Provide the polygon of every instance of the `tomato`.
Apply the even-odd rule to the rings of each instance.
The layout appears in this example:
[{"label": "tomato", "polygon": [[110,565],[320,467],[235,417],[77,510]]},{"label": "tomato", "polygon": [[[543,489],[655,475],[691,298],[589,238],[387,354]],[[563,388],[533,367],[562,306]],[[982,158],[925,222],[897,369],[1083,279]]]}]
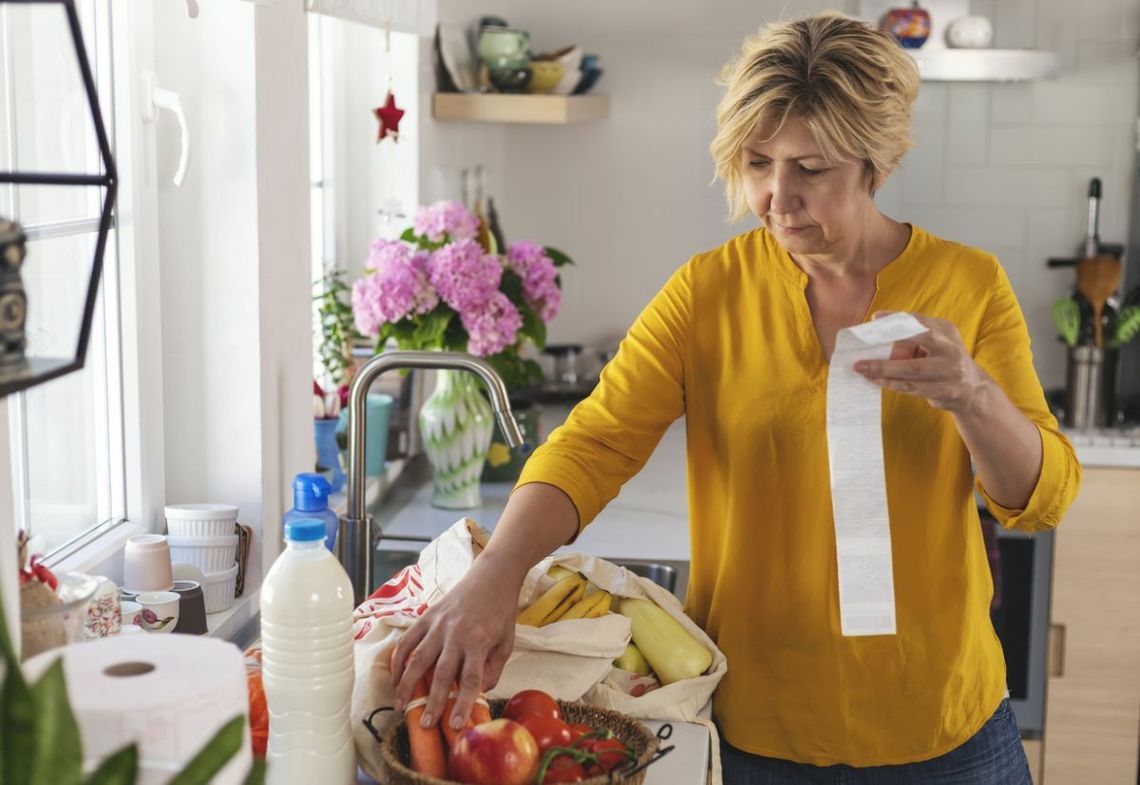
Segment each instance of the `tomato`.
[{"label": "tomato", "polygon": [[462,730],[451,748],[448,764],[448,775],[450,779],[471,785],[526,785],[533,782],[538,771],[540,756],[534,737],[521,725],[508,719],[497,719]]},{"label": "tomato", "polygon": [[[589,739],[581,743],[580,748],[597,756],[599,762],[598,766],[590,765],[591,776],[596,773],[608,772],[623,765],[631,759],[628,749],[622,742],[616,739]],[[599,769],[597,772],[592,769]]]},{"label": "tomato", "polygon": [[561,712],[555,699],[548,694],[539,690],[522,690],[509,699],[502,712],[503,717],[517,721],[528,715],[534,715],[561,719]]},{"label": "tomato", "polygon": [[550,747],[565,747],[570,745],[573,739],[573,735],[569,726],[561,720],[543,716],[529,715],[523,718],[520,722],[532,735],[537,743],[540,755],[546,752]]},{"label": "tomato", "polygon": [[583,724],[574,723],[567,725],[572,735],[571,743],[575,742],[584,735],[592,732],[593,730],[590,726]]},{"label": "tomato", "polygon": [[567,756],[558,756],[553,759],[542,780],[543,785],[548,785],[552,783],[571,783],[581,781],[586,776],[583,767],[572,758]]}]

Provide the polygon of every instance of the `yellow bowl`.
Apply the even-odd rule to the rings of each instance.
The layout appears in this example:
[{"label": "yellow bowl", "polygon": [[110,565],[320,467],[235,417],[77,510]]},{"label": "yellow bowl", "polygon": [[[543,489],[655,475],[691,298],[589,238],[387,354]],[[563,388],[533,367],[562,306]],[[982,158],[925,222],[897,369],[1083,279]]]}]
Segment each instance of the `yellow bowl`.
[{"label": "yellow bowl", "polygon": [[562,79],[564,72],[563,64],[553,61],[533,61],[529,64],[533,71],[530,83],[527,87],[528,93],[547,93],[555,87]]}]

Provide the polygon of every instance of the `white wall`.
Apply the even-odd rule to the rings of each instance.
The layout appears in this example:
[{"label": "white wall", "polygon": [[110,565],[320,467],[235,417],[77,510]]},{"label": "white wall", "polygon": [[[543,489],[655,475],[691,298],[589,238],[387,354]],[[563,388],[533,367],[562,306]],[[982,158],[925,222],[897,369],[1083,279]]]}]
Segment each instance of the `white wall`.
[{"label": "white wall", "polygon": [[[310,287],[307,96],[307,19],[299,4],[259,7],[243,3],[211,3],[193,20],[178,3],[155,6],[156,68],[162,85],[181,94],[193,142],[189,169],[184,186],[160,185],[160,253],[162,273],[163,380],[167,503],[216,502],[238,504],[242,522],[253,525],[261,547],[255,546],[249,571],[256,577],[280,547],[279,520],[290,499],[289,485],[294,473],[312,470]],[[177,136],[169,125],[159,129],[158,172],[171,173],[177,156]]]},{"label": "white wall", "polygon": [[[854,13],[855,3],[724,0],[712,6],[678,2],[583,2],[540,4],[511,0],[440,0],[440,18],[467,26],[480,14],[496,14],[529,31],[536,52],[576,42],[599,54],[605,73],[596,90],[611,96],[611,116],[600,122],[560,127],[430,123],[425,128],[424,163],[481,161],[489,165],[507,239],[530,238],[562,247],[579,265],[563,276],[566,292],[563,311],[550,329],[551,341],[594,341],[621,334],[669,273],[693,253],[714,246],[753,223],[726,224],[720,187],[708,187],[713,168],[706,149],[714,131],[713,111],[720,93],[713,79],[744,37],[765,22],[832,8]],[[1083,234],[1088,179],[1099,175],[1106,188],[1100,235],[1106,241],[1125,240],[1129,210],[1133,123],[1137,106],[1137,65],[1133,54],[1140,39],[1140,3],[1121,0],[978,0],[972,9],[994,20],[997,46],[1050,48],[1060,53],[1064,70],[1058,80],[1017,85],[924,83],[915,114],[917,145],[879,199],[887,214],[1000,255],[1029,319],[1039,371],[1047,387],[1063,383],[1064,355],[1048,317],[1050,303],[1068,293],[1072,272],[1046,270],[1048,256],[1072,256]]]}]

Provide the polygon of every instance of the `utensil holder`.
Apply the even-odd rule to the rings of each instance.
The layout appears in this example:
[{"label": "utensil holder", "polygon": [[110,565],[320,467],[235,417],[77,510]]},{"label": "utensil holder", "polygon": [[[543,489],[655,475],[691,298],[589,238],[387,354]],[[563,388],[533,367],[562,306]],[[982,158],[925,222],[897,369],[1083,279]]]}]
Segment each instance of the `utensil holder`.
[{"label": "utensil holder", "polygon": [[1091,345],[1082,345],[1069,348],[1067,369],[1066,400],[1064,410],[1064,425],[1073,429],[1102,428],[1115,424],[1115,399],[1116,373],[1118,353],[1115,349],[1104,350]]}]

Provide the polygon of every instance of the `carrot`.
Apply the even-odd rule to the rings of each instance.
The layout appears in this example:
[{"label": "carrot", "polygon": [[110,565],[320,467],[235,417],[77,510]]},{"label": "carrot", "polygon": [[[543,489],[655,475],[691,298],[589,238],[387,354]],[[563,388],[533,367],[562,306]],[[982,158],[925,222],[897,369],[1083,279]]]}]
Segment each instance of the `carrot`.
[{"label": "carrot", "polygon": [[[405,711],[405,722],[407,731],[412,767],[416,772],[430,776],[441,778],[447,778],[447,766],[443,741],[437,726],[426,728],[421,727],[420,720],[426,709],[426,705],[416,705]],[[423,675],[417,683],[412,696],[413,701],[427,698],[430,690],[431,680],[431,671]]]},{"label": "carrot", "polygon": [[470,719],[459,729],[454,729],[451,725],[451,718],[455,705],[458,693],[458,683],[453,680],[450,690],[441,721],[440,727],[447,744],[449,750],[454,746],[456,739],[460,732],[468,727],[472,724]]},{"label": "carrot", "polygon": [[485,699],[480,695],[480,700],[475,703],[472,709],[469,722],[473,725],[478,725],[486,722],[490,722],[492,719],[488,706],[481,701]]}]

